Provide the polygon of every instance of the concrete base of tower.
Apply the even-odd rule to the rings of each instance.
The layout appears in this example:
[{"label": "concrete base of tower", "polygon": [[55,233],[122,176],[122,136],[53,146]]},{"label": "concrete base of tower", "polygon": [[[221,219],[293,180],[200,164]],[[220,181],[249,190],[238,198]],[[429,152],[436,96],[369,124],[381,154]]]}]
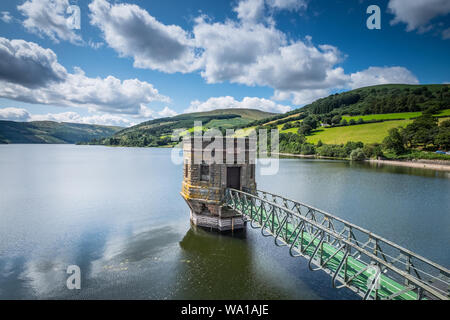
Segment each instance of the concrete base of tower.
[{"label": "concrete base of tower", "polygon": [[246,222],[242,216],[242,215],[236,213],[234,214],[227,214],[227,216],[219,216],[207,214],[200,214],[196,213],[191,210],[190,213],[190,218],[193,224],[200,227],[213,230],[220,231],[233,231],[243,229],[246,227]]}]

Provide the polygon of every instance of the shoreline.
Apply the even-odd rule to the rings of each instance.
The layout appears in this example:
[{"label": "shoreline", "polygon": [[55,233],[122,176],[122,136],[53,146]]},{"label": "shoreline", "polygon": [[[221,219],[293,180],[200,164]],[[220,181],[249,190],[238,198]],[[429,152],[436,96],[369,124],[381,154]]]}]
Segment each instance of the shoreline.
[{"label": "shoreline", "polygon": [[341,160],[350,161],[349,159],[343,158],[330,157],[314,155],[304,155],[300,154],[282,153],[272,153],[274,154],[282,156],[295,157],[309,159],[320,159],[337,160]]},{"label": "shoreline", "polygon": [[[398,166],[414,168],[441,171],[450,172],[450,161],[442,160],[428,160],[424,159],[410,160],[386,160],[370,159],[366,159],[361,162],[365,162],[378,165],[383,165]],[[274,154],[282,156],[294,157],[308,159],[320,159],[352,161],[347,158],[340,158],[328,157],[313,155],[306,155],[286,153],[274,153]],[[131,147],[132,148],[173,148],[173,146],[159,146],[157,147]],[[113,147],[117,147],[130,148],[130,147],[122,146],[93,145],[96,146]],[[88,144],[72,144],[79,146],[93,146]],[[44,144],[47,145],[56,145],[54,144]],[[71,145],[69,144],[60,144],[63,145]],[[35,143],[30,145],[36,145]]]},{"label": "shoreline", "polygon": [[438,159],[433,164],[433,160],[419,160],[412,161],[390,160],[382,160],[371,159],[367,160],[363,160],[366,162],[371,163],[378,165],[390,165],[407,167],[433,170],[450,172],[450,164],[440,163]]},{"label": "shoreline", "polygon": [[[365,162],[378,165],[383,165],[398,166],[414,168],[433,170],[450,172],[450,162],[444,163],[445,160],[427,160],[423,159],[413,160],[385,160],[371,159],[367,159],[362,161]],[[313,155],[307,155],[284,153],[276,153],[277,155],[294,157],[310,159],[320,159],[343,160],[350,161],[352,160],[341,158],[325,157]]]}]

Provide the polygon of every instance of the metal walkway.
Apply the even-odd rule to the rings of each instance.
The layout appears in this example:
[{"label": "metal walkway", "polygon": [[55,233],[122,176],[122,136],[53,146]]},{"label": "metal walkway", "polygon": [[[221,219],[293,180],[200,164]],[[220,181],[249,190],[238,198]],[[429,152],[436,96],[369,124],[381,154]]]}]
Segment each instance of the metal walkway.
[{"label": "metal walkway", "polygon": [[224,201],[231,208],[242,214],[254,228],[261,228],[261,233],[265,236],[273,236],[276,246],[288,246],[291,256],[308,258],[311,271],[322,270],[332,276],[332,286],[336,288],[347,287],[365,299],[379,299],[412,300],[431,299],[450,300],[450,271],[443,267],[366,230],[332,215],[307,205],[269,193],[261,191],[251,194],[233,189],[227,189]]}]

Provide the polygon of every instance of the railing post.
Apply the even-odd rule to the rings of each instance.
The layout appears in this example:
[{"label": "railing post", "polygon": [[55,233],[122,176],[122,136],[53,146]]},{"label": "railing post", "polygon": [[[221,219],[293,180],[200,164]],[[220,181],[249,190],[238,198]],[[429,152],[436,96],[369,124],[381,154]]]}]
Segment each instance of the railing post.
[{"label": "railing post", "polygon": [[[411,257],[408,253],[406,256],[406,265],[405,269],[408,274],[410,274],[411,261]],[[405,279],[405,286],[408,286],[409,285],[409,281],[406,277]]]},{"label": "railing post", "polygon": [[322,266],[323,256],[322,258],[323,248],[323,242],[322,240],[320,250],[320,254],[319,265]]},{"label": "railing post", "polygon": [[275,214],[276,210],[274,206],[272,209],[272,221],[271,230],[273,234],[275,227],[274,223],[275,221]]},{"label": "railing post", "polygon": [[288,242],[288,233],[289,227],[288,229],[289,219],[290,216],[287,216],[285,226],[285,241]]}]

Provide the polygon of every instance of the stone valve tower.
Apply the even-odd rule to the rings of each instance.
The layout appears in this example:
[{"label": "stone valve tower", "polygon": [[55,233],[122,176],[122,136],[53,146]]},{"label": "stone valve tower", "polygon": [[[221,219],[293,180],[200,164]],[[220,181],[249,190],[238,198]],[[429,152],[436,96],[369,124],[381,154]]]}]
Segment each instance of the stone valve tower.
[{"label": "stone valve tower", "polygon": [[183,178],[181,194],[190,208],[190,217],[193,224],[210,230],[224,231],[241,229],[245,227],[245,222],[242,216],[225,205],[223,201],[227,187],[251,193],[256,191],[255,173],[256,139],[252,138],[237,138],[225,137],[207,138],[199,136],[186,138],[183,142]]}]

